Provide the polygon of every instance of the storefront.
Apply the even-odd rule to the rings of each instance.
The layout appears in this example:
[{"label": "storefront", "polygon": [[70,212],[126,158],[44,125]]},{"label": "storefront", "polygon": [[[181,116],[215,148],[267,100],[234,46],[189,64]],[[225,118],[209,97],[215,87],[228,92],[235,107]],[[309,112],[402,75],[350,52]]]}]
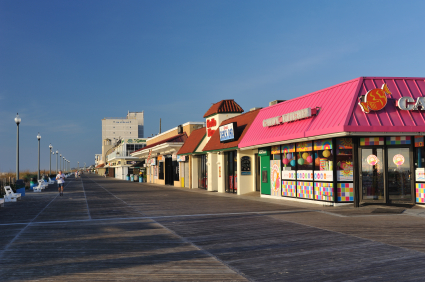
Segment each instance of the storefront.
[{"label": "storefront", "polygon": [[261,193],[263,197],[269,197],[318,203],[326,202],[333,205],[352,203],[356,205],[364,203],[395,204],[417,204],[424,203],[425,176],[424,172],[425,96],[425,83],[423,78],[359,78],[291,100],[262,109],[239,146],[242,150],[258,148],[261,161]]}]

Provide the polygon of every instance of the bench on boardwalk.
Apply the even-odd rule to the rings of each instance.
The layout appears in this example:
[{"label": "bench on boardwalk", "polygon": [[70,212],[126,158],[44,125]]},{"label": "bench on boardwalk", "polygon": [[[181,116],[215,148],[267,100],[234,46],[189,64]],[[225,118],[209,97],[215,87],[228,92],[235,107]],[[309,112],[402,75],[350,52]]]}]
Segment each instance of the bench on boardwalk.
[{"label": "bench on boardwalk", "polygon": [[48,184],[55,184],[55,181],[53,180],[49,177],[48,180],[49,178]]},{"label": "bench on boardwalk", "polygon": [[14,193],[10,186],[5,186],[4,188],[6,195],[5,193],[4,200],[6,202],[15,202],[19,199],[21,199],[21,193]]},{"label": "bench on boardwalk", "polygon": [[0,198],[0,207],[4,207],[4,202],[5,202],[4,198]]},{"label": "bench on boardwalk", "polygon": [[38,180],[38,186],[42,187],[40,188],[43,189],[44,189],[48,187],[48,183],[41,179],[42,180]]}]

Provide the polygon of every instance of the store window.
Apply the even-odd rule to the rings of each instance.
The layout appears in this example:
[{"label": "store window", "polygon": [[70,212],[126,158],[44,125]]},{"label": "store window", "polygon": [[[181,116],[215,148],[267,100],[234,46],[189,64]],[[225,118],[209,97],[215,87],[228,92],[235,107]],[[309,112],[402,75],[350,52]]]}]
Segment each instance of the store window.
[{"label": "store window", "polygon": [[296,174],[297,156],[295,148],[295,144],[286,144],[281,146],[282,171],[282,179],[291,180],[296,179]]},{"label": "store window", "polygon": [[298,169],[297,174],[300,174],[299,175],[298,179],[313,180],[313,174],[312,176],[314,166],[313,159],[313,151],[312,142],[302,142],[296,144],[296,149],[297,167]]},{"label": "store window", "polygon": [[280,146],[279,145],[277,146],[272,146],[271,149],[271,153],[273,157],[272,160],[280,160],[280,154],[281,154],[280,150]]},{"label": "store window", "polygon": [[321,181],[333,181],[333,167],[334,163],[333,162],[334,152],[332,146],[332,139],[323,139],[314,141],[314,180]]},{"label": "store window", "polygon": [[337,148],[336,149],[336,159],[337,177],[337,181],[353,181],[353,167],[354,163],[353,158],[353,144],[351,138],[337,138],[336,141]]},{"label": "store window", "polygon": [[159,179],[163,180],[164,178],[164,162],[159,162],[159,172],[158,179]]}]

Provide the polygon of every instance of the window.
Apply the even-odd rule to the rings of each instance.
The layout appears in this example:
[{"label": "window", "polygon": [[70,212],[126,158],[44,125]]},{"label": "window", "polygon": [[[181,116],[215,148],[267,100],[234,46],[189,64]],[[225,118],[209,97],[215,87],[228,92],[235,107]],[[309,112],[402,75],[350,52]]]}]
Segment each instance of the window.
[{"label": "window", "polygon": [[164,162],[159,162],[159,173],[158,178],[162,180],[164,179]]},{"label": "window", "polygon": [[351,138],[337,138],[336,141],[337,148],[336,149],[336,155],[337,177],[337,181],[353,181],[353,146]]},{"label": "window", "polygon": [[296,156],[297,160],[298,170],[313,170],[313,153],[312,142],[302,142],[296,144]]}]

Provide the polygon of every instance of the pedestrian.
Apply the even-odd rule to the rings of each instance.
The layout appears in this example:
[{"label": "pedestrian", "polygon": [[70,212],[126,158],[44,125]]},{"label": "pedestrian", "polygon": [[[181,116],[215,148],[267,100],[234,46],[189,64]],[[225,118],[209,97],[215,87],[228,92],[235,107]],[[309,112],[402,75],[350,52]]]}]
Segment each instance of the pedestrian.
[{"label": "pedestrian", "polygon": [[65,177],[64,175],[63,175],[61,170],[60,169],[58,176],[57,174],[56,179],[58,184],[59,196],[63,196],[63,190],[65,179],[64,181]]},{"label": "pedestrian", "polygon": [[77,170],[75,173],[75,177],[77,180],[78,177]]}]

